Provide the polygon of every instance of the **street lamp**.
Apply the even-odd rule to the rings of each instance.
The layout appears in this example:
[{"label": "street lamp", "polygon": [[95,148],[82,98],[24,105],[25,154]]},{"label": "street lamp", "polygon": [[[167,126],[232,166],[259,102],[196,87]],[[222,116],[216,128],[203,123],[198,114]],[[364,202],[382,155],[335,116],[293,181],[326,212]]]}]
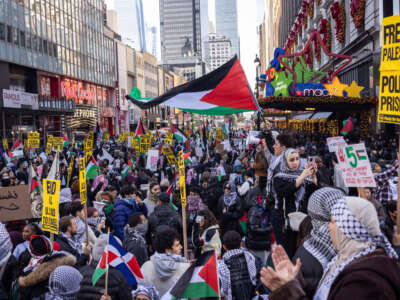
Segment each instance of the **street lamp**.
[{"label": "street lamp", "polygon": [[[259,93],[259,89],[258,85],[259,75],[260,60],[257,54],[256,55],[254,62],[254,63],[256,67],[256,82],[255,91],[256,101],[258,101]],[[259,132],[260,128],[260,113],[261,112],[257,111],[257,129]]]}]

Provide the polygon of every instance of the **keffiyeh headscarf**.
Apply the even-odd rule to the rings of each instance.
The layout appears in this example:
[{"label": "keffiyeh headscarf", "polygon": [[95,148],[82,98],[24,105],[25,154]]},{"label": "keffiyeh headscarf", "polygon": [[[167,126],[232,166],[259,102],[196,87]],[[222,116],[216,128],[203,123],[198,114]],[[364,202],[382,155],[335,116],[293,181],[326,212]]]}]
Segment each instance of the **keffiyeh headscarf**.
[{"label": "keffiyeh headscarf", "polygon": [[238,197],[236,192],[236,188],[233,182],[227,182],[226,184],[225,182],[224,188],[228,183],[231,189],[231,193],[227,195],[225,193],[223,196],[224,204],[229,207],[230,206],[234,205],[236,203],[237,197]]},{"label": "keffiyeh headscarf", "polygon": [[308,214],[311,218],[313,228],[310,234],[310,238],[305,241],[304,248],[310,252],[321,264],[324,269],[334,256],[336,256],[337,252],[332,243],[330,236],[330,231],[328,225],[330,221],[331,210],[338,201],[345,196],[344,192],[335,188],[326,187],[318,190],[310,196],[308,206]]},{"label": "keffiyeh headscarf", "polygon": [[157,291],[154,286],[150,285],[138,285],[137,289],[133,291],[132,292],[132,296],[133,300],[134,300],[136,296],[140,295],[144,295],[150,298],[150,300],[159,300],[159,295]]},{"label": "keffiyeh headscarf", "polygon": [[187,198],[188,206],[188,210],[190,211],[194,211],[203,210],[204,208],[204,206],[201,198],[197,196],[189,195]]},{"label": "keffiyeh headscarf", "polygon": [[4,224],[2,223],[0,223],[0,267],[2,266],[4,262],[8,259],[11,254],[12,248],[12,244],[9,233],[8,232]]},{"label": "keffiyeh headscarf", "polygon": [[27,272],[31,271],[35,269],[42,263],[44,259],[53,253],[53,249],[51,241],[45,236],[43,235],[32,235],[30,239],[29,245],[28,249],[27,249],[31,257],[31,258],[28,264],[24,269],[25,270],[22,271]]},{"label": "keffiyeh headscarf", "polygon": [[80,283],[83,277],[78,270],[73,267],[69,266],[59,266],[52,272],[49,278],[49,293],[46,293],[46,300],[76,300],[80,289]]},{"label": "keffiyeh headscarf", "polygon": [[336,236],[338,250],[338,254],[327,266],[320,282],[320,285],[314,298],[320,300],[328,298],[331,286],[335,279],[343,269],[355,260],[374,252],[378,247],[383,248],[388,256],[397,259],[397,255],[386,238],[380,230],[377,214],[374,205],[367,200],[357,197],[346,197],[337,202],[332,209],[331,214],[337,225]]}]

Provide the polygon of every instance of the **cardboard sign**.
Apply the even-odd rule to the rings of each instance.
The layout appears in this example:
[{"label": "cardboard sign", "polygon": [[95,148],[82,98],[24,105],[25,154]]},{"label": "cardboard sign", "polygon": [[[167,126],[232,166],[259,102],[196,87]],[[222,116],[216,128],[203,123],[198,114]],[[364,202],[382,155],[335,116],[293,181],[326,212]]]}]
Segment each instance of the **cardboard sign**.
[{"label": "cardboard sign", "polygon": [[3,138],[2,141],[3,150],[5,151],[9,150],[8,142],[7,138]]},{"label": "cardboard sign", "polygon": [[62,150],[63,146],[63,138],[61,137],[53,137],[53,148],[57,150]]},{"label": "cardboard sign", "polygon": [[171,133],[167,132],[166,134],[165,132],[165,144],[170,145],[172,145],[173,137],[173,133]]},{"label": "cardboard sign", "polygon": [[59,204],[60,184],[60,180],[56,180],[44,179],[43,182],[43,197],[42,220],[42,229],[51,233],[58,234],[58,225],[59,219],[58,215],[59,211]]},{"label": "cardboard sign", "polygon": [[79,161],[79,182],[80,196],[82,205],[86,203],[87,201],[87,194],[86,175],[86,169],[85,158],[83,157],[81,157]]},{"label": "cardboard sign", "polygon": [[19,186],[4,187],[0,188],[0,221],[3,222],[23,219],[27,219],[32,218],[31,205],[29,199],[30,199],[27,185],[17,185]]},{"label": "cardboard sign", "polygon": [[169,164],[171,165],[175,165],[177,162],[176,158],[175,157],[171,148],[167,146],[164,146],[162,150],[167,159]]},{"label": "cardboard sign", "polygon": [[344,146],[339,146],[336,154],[338,159],[339,165],[342,171],[343,178],[346,186],[349,187],[376,187],[376,185],[367,152],[364,143],[359,143],[361,144],[356,144]]},{"label": "cardboard sign", "polygon": [[149,150],[147,154],[147,158],[146,169],[148,169],[154,172],[155,171],[157,171],[157,164],[159,156],[159,151],[157,150]]},{"label": "cardboard sign", "polygon": [[331,137],[327,138],[327,143],[329,150],[329,152],[335,153],[338,151],[338,147],[341,146],[346,146],[347,144],[343,137],[344,136],[337,136],[335,137]]},{"label": "cardboard sign", "polygon": [[185,167],[183,155],[183,151],[181,151],[180,150],[178,159],[179,177],[179,185],[180,189],[181,203],[183,208],[186,207],[187,202],[186,201],[186,191],[185,172]]}]

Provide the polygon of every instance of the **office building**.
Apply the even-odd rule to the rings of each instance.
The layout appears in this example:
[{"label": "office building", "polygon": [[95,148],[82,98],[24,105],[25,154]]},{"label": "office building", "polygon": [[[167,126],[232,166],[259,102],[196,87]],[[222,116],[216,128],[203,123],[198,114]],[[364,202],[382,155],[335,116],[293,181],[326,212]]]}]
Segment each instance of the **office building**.
[{"label": "office building", "polygon": [[231,43],[226,37],[222,36],[218,36],[215,34],[209,34],[208,38],[209,39],[205,41],[204,46],[205,58],[205,62],[210,71],[212,71],[219,67],[230,59],[232,58],[231,48]]},{"label": "office building", "polygon": [[215,0],[216,27],[216,34],[220,36],[224,36],[230,40],[232,45],[232,55],[237,54],[240,59],[240,43],[238,31],[238,23],[237,4],[237,0]]}]

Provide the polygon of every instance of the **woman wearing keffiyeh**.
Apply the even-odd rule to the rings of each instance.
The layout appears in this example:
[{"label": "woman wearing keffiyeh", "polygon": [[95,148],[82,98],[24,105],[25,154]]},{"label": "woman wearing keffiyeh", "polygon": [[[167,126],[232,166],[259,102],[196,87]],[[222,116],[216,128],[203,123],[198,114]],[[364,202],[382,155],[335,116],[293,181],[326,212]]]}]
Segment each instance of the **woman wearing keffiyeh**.
[{"label": "woman wearing keffiyeh", "polygon": [[290,228],[290,223],[288,215],[293,212],[300,211],[306,213],[309,196],[318,188],[317,184],[316,167],[311,164],[303,165],[300,159],[299,153],[294,148],[289,148],[284,152],[280,166],[280,172],[275,175],[273,179],[273,184],[277,195],[278,203],[278,210],[280,214],[280,225],[273,229],[280,231],[275,235],[277,238],[277,243],[282,245],[292,258],[296,250],[297,233]]},{"label": "woman wearing keffiyeh", "polygon": [[261,270],[262,280],[272,291],[269,299],[309,299],[320,300],[359,299],[399,299],[400,291],[400,267],[396,260],[397,256],[387,239],[380,230],[377,214],[373,205],[367,200],[356,197],[343,197],[331,208],[331,218],[329,226],[332,243],[338,253],[325,269],[317,290],[314,295],[310,294],[304,281],[299,273],[301,263],[299,259],[295,267],[290,261],[282,247],[278,246],[274,251],[273,256],[274,265],[277,266],[275,271],[270,268]]}]

